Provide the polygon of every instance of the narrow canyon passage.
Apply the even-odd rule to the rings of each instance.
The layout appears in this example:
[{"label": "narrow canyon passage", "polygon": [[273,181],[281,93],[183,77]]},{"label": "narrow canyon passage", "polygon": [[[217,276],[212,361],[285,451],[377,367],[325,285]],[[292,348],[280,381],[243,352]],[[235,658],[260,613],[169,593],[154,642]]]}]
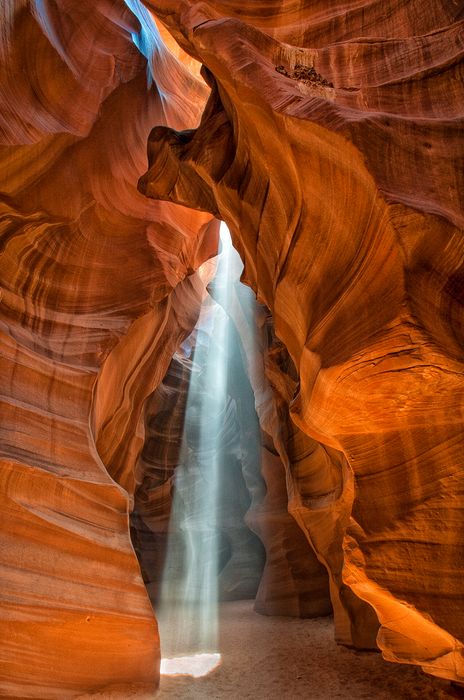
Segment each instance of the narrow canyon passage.
[{"label": "narrow canyon passage", "polygon": [[[182,345],[171,365],[171,370],[181,363],[186,373],[186,381],[181,385],[183,411],[174,411],[174,404],[160,401],[161,412],[154,412],[155,402],[151,401],[147,410],[147,435],[157,435],[155,444],[150,437],[142,454],[144,479],[136,493],[135,511],[146,526],[145,541],[155,554],[154,559],[145,561],[143,541],[138,542],[138,551],[159,626],[162,656],[172,659],[203,655],[218,656],[218,600],[255,596],[263,568],[264,551],[261,543],[245,523],[246,513],[251,504],[253,484],[262,481],[260,474],[260,438],[253,393],[245,372],[236,329],[231,316],[236,295],[247,301],[240,307],[253,325],[256,302],[253,293],[238,282],[243,266],[232,244],[228,227],[221,225],[219,255],[199,270],[209,281],[195,329]],[[173,452],[171,469],[167,467],[165,446]],[[176,430],[177,445],[165,424]],[[160,533],[160,513],[163,512],[163,527]]]},{"label": "narrow canyon passage", "polygon": [[[464,0],[3,0],[0,13],[0,697],[10,700],[74,700],[78,698],[193,698],[435,700],[462,695],[464,679]],[[234,278],[220,277],[227,250],[236,256]],[[232,236],[218,256],[221,222]],[[183,675],[173,676],[173,664],[184,664]]]}]

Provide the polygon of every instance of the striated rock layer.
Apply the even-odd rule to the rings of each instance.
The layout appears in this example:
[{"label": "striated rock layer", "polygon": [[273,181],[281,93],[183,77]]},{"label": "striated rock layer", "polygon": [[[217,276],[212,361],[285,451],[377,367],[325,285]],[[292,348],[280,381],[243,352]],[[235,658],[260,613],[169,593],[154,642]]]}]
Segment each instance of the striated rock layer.
[{"label": "striated rock layer", "polygon": [[143,442],[143,402],[163,378],[176,347],[195,325],[206,283],[193,271],[217,250],[217,225],[210,216],[164,203],[150,202],[136,191],[137,179],[146,168],[145,145],[151,123],[168,123],[183,129],[197,124],[208,88],[167,51],[148,15],[140,20],[121,2],[60,0],[55,3],[2,3],[0,91],[2,103],[0,122],[1,376],[0,639],[0,695],[7,697],[63,698],[106,686],[154,688],[158,679],[159,647],[157,628],[129,535],[129,516],[135,485],[134,464]]},{"label": "striated rock layer", "polygon": [[[168,494],[149,492],[162,424],[149,424],[174,353],[195,326],[208,280],[195,270],[217,251],[217,217],[226,220],[245,263],[244,278],[264,304],[248,329],[237,306],[232,310],[262,431],[262,476],[256,477],[249,455],[242,468],[252,500],[246,523],[264,540],[268,558],[255,605],[260,611],[307,615],[327,613],[329,584],[338,640],[364,649],[378,645],[388,660],[417,664],[435,675],[463,681],[462,525],[464,244],[463,239],[463,12],[458,3],[438,0],[336,1],[151,0],[161,28],[137,0],[69,0],[18,2],[6,1],[0,19],[0,139],[1,391],[0,694],[6,697],[65,698],[111,686],[128,696],[135,687],[153,689],[158,681],[159,635],[129,535],[129,515],[135,501],[143,512]],[[167,423],[178,438],[183,407],[174,400]],[[149,142],[150,169],[139,185],[152,201],[136,191],[137,179],[146,171],[145,144],[154,123]],[[213,92],[198,78],[200,60]],[[243,425],[257,420],[244,412]]]},{"label": "striated rock layer", "polygon": [[282,397],[281,418],[287,409],[301,436],[287,423],[296,450],[305,448],[314,458],[288,467],[289,508],[329,572],[339,640],[362,647],[377,643],[387,660],[417,664],[436,676],[464,681],[463,526],[463,337],[464,239],[463,181],[464,87],[462,76],[464,17],[459,4],[430,0],[337,3],[263,2],[149,0],[149,4],[184,49],[203,64],[212,92],[198,129],[180,133],[159,125],[151,132],[148,149],[150,168],[138,186],[149,196],[209,212],[226,221],[245,263],[244,277],[272,313],[277,337],[283,342],[296,374],[274,363],[269,370]]},{"label": "striated rock layer", "polygon": [[[243,392],[238,388],[237,395],[243,447],[242,454],[244,476],[252,501],[245,521],[259,536],[265,546],[266,554],[265,566],[255,601],[255,609],[262,614],[308,617],[326,615],[331,612],[327,571],[319,561],[300,528],[288,511],[288,503],[292,496],[290,469],[300,468],[308,459],[312,460],[312,450],[297,448],[293,433],[302,434],[288,419],[288,401],[280,396],[279,388],[272,371],[274,347],[277,342],[273,330],[272,318],[265,306],[258,304],[252,291],[238,281],[243,266],[237,257],[231,264],[234,283],[224,308],[235,325],[240,341],[239,349],[231,352],[237,365],[237,355],[241,358],[253,390],[256,413],[250,400],[244,400]],[[261,429],[260,454],[253,454],[249,447],[255,440],[256,416]],[[280,366],[284,370],[285,360]]]}]

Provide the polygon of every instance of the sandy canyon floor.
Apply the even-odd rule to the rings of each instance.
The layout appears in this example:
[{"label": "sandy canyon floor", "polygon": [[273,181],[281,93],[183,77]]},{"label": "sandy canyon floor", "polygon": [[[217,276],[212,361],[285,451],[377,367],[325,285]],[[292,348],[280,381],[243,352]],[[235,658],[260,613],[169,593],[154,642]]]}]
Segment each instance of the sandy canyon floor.
[{"label": "sandy canyon floor", "polygon": [[453,697],[464,697],[464,693],[439,680],[425,675],[417,668],[391,664],[384,661],[379,653],[354,651],[335,644],[332,618],[305,620],[283,617],[266,617],[253,612],[252,600],[221,604],[220,612],[220,648],[223,664],[208,676],[196,679],[183,676],[162,676],[161,685],[155,700],[198,700],[223,699],[234,700],[251,699],[255,700],[284,699],[331,700],[337,698],[348,700],[395,700],[399,699],[436,700]]},{"label": "sandy canyon floor", "polygon": [[252,600],[220,604],[220,650],[222,657],[221,665],[209,675],[194,679],[189,676],[162,676],[160,689],[156,696],[141,696],[126,689],[123,695],[112,693],[101,693],[80,696],[81,700],[92,697],[101,700],[132,698],[139,700],[295,700],[299,699],[312,700],[444,700],[450,698],[464,698],[464,692],[448,683],[424,674],[418,668],[387,663],[377,652],[359,652],[334,644],[333,618],[306,620],[283,617],[265,617],[254,612]]}]

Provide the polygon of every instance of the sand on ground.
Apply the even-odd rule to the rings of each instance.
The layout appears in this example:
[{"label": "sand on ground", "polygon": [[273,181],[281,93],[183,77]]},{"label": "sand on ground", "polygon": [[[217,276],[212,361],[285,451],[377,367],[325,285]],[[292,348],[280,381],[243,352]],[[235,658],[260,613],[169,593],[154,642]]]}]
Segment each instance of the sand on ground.
[{"label": "sand on ground", "polygon": [[223,602],[219,609],[219,650],[221,654],[221,665],[209,675],[199,678],[188,676],[162,676],[159,691],[154,695],[141,695],[128,689],[121,694],[100,692],[79,697],[102,700],[136,698],[140,700],[316,700],[447,700],[451,698],[464,698],[463,690],[437,678],[424,674],[418,667],[387,663],[378,652],[359,652],[334,643],[334,625],[331,617],[304,620],[286,617],[266,617],[253,612],[253,601]]},{"label": "sand on ground", "polygon": [[454,697],[464,697],[464,693],[446,682],[426,675],[417,667],[394,664],[384,661],[378,652],[360,652],[335,644],[333,619],[329,617],[306,620],[284,617],[266,617],[253,612],[253,601],[224,602],[220,606],[220,630],[219,649],[222,659],[221,665],[208,676],[196,679],[186,676],[162,676],[156,700],[249,700],[295,700],[300,698],[308,700],[330,700],[340,698],[346,700],[443,700]]}]

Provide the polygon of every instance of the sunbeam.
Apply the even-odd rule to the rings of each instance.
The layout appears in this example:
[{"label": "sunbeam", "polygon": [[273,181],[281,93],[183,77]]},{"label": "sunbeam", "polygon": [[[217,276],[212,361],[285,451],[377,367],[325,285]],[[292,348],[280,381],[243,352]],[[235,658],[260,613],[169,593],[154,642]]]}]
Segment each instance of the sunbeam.
[{"label": "sunbeam", "polygon": [[189,666],[191,675],[207,673],[218,664],[218,590],[219,546],[218,505],[223,447],[228,438],[224,434],[227,424],[226,416],[229,409],[227,391],[227,351],[230,320],[225,312],[230,294],[230,258],[233,250],[228,229],[221,228],[221,251],[218,257],[216,275],[212,284],[215,300],[208,296],[204,303],[199,320],[194,331],[195,339],[190,383],[185,418],[182,459],[176,470],[167,557],[164,570],[160,599],[157,611],[160,625],[163,657],[163,669]]}]

